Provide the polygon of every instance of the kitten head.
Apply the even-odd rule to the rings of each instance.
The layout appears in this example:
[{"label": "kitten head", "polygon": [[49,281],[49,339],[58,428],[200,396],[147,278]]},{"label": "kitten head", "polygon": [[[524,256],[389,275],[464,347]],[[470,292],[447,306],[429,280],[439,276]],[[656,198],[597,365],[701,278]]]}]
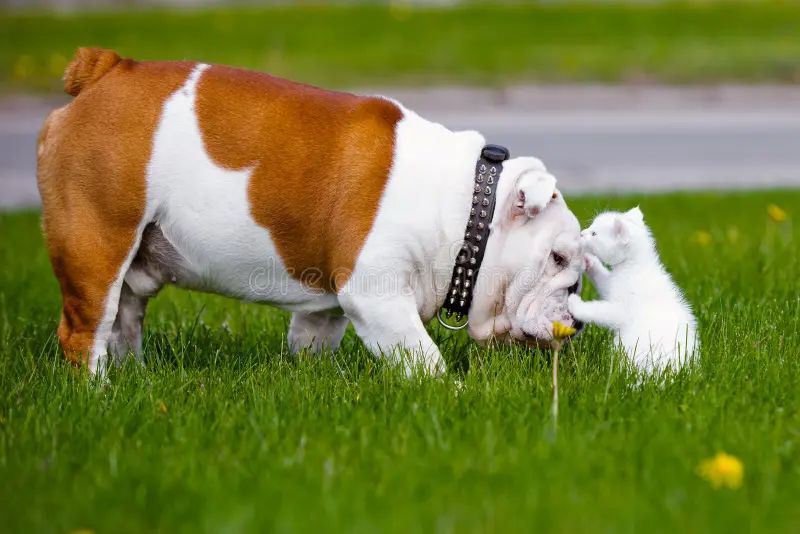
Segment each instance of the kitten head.
[{"label": "kitten head", "polygon": [[585,251],[592,253],[604,263],[611,265],[617,265],[632,257],[642,244],[646,244],[650,242],[649,232],[644,222],[643,214],[638,206],[626,212],[604,212],[597,216],[589,227],[581,232],[581,238]]}]

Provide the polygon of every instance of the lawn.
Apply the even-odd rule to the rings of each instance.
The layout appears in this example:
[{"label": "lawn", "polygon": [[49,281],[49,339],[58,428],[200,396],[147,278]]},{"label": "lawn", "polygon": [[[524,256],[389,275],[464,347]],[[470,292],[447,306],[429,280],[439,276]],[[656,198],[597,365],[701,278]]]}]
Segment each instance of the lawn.
[{"label": "lawn", "polygon": [[[557,435],[551,431],[549,354],[508,348],[482,349],[464,338],[433,329],[453,370],[443,379],[406,379],[399,370],[370,358],[351,331],[336,357],[288,358],[284,339],[288,315],[266,307],[176,290],[166,290],[153,301],[145,324],[146,369],[131,365],[114,371],[106,383],[95,384],[63,363],[54,339],[60,300],[41,240],[37,213],[0,214],[0,516],[4,532],[66,532],[80,528],[103,532],[374,531],[399,532],[523,531],[528,532],[797,532],[800,527],[800,298],[800,249],[796,241],[800,192],[572,198],[571,205],[584,222],[599,210],[640,203],[655,232],[665,262],[696,309],[702,332],[702,362],[663,385],[636,376],[618,361],[607,334],[591,326],[562,354],[560,419]],[[715,489],[697,474],[697,464],[723,450],[742,460],[746,473],[741,489]],[[791,217],[780,224],[766,216],[769,203],[779,204]]]},{"label": "lawn", "polygon": [[800,2],[711,2],[603,4],[545,3],[529,5],[470,5],[451,8],[414,8],[393,3],[392,7],[375,5],[219,8],[183,12],[142,10],[86,14],[0,13],[0,90],[59,90],[64,65],[77,46],[108,46],[127,56],[144,59],[191,59],[245,66],[304,81],[329,86],[397,84],[465,83],[498,86],[524,82],[631,82],[654,81],[678,83],[753,82],[797,82],[800,78]]}]

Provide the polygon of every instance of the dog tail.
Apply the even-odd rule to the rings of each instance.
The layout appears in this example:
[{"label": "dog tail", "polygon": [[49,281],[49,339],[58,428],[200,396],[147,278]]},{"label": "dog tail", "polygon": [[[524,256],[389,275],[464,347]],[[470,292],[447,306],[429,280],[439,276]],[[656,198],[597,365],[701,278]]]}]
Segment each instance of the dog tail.
[{"label": "dog tail", "polygon": [[76,51],[74,59],[67,67],[64,74],[64,89],[66,93],[75,96],[87,87],[96,82],[123,59],[115,52],[107,49],[81,47]]}]

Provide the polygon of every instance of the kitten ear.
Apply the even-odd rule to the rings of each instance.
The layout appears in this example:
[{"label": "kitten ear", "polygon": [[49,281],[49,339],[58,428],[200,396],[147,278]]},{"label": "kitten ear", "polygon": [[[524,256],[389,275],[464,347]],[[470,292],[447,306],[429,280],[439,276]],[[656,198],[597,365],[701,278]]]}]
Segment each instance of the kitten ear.
[{"label": "kitten ear", "polygon": [[623,242],[627,242],[629,233],[628,229],[625,222],[622,217],[618,217],[614,219],[613,230],[613,235],[619,240]]},{"label": "kitten ear", "polygon": [[642,212],[638,205],[625,213],[626,217],[640,225],[644,224],[644,217]]}]

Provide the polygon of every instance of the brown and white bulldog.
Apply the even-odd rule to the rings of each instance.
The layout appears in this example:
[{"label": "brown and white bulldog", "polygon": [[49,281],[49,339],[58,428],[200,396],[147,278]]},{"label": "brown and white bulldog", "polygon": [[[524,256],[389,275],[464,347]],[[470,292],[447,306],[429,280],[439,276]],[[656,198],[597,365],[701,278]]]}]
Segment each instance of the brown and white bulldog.
[{"label": "brown and white bulldog", "polygon": [[[336,349],[349,321],[372,352],[397,358],[435,373],[445,369],[441,355],[424,327],[444,301],[472,202],[475,166],[486,140],[476,131],[454,132],[424,119],[391,99],[328,91],[246,70],[188,62],[136,62],[108,50],[80,48],[65,74],[65,91],[76,97],[70,104],[51,113],[41,131],[38,149],[38,182],[43,204],[43,225],[52,264],[64,299],[58,335],[67,358],[98,373],[130,352],[141,358],[142,323],[147,301],[166,283],[276,305],[293,312],[288,338],[291,351]],[[498,184],[496,210],[469,312],[471,336],[480,342],[497,337],[527,341],[550,339],[552,319],[573,324],[566,305],[568,293],[577,290],[582,268],[579,225],[555,187],[555,179],[535,157],[506,160]]]}]

